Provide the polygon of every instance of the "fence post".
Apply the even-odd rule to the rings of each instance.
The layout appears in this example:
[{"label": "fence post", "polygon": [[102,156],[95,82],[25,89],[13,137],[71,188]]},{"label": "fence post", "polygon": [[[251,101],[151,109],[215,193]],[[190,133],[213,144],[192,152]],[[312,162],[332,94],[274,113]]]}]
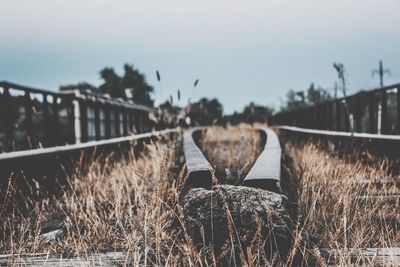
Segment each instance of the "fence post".
[{"label": "fence post", "polygon": [[128,119],[127,117],[128,109],[124,108],[122,109],[123,119],[123,135],[126,136],[128,135]]},{"label": "fence post", "polygon": [[96,100],[93,104],[94,108],[94,114],[95,132],[95,140],[100,140],[101,136],[100,131],[100,114],[99,105],[97,101]]},{"label": "fence post", "polygon": [[331,101],[327,102],[327,116],[328,128],[326,129],[331,130],[333,129],[333,106]]},{"label": "fence post", "polygon": [[313,116],[314,108],[312,107],[308,107],[307,110],[307,123],[306,128],[313,128]]},{"label": "fence post", "polygon": [[312,109],[313,114],[312,119],[313,117],[312,128],[314,129],[318,129],[318,116],[317,107],[315,104]]},{"label": "fence post", "polygon": [[110,106],[106,104],[104,107],[105,123],[105,136],[108,140],[111,136],[111,130],[110,115],[111,109],[110,111]]},{"label": "fence post", "polygon": [[335,102],[336,106],[336,129],[334,130],[338,131],[341,131],[341,102],[340,100],[336,100]]},{"label": "fence post", "polygon": [[376,118],[376,105],[375,92],[373,91],[368,93],[369,103],[369,132],[372,133],[376,133],[377,131],[377,126],[375,116]]},{"label": "fence post", "polygon": [[[4,115],[5,139],[5,146],[8,151],[11,151],[13,148],[12,144],[13,138],[13,127],[11,118],[7,115],[9,111],[11,97],[9,92],[9,88],[6,84],[3,88],[2,103],[2,105],[3,109],[1,110],[3,117]],[[18,114],[18,109],[17,112]]]},{"label": "fence post", "polygon": [[33,147],[32,146],[33,133],[32,130],[32,105],[29,91],[25,91],[24,99],[25,115],[25,124],[26,128],[25,128],[27,136],[27,148],[30,149],[35,148]]},{"label": "fence post", "polygon": [[362,115],[361,108],[361,98],[362,96],[360,92],[359,94],[355,95],[355,105],[353,114],[354,118],[355,132],[361,132],[361,127],[362,129],[361,122]]},{"label": "fence post", "polygon": [[79,113],[80,118],[80,122],[81,134],[80,141],[83,142],[87,142],[88,140],[88,121],[87,110],[88,106],[85,101],[86,100],[80,99],[79,102],[79,107],[80,115]]},{"label": "fence post", "polygon": [[49,96],[46,94],[42,94],[43,98],[43,117],[44,135],[44,142],[43,142],[46,147],[51,145],[51,137],[53,129],[52,128],[50,125],[49,120],[49,107],[47,97]]},{"label": "fence post", "polygon": [[76,133],[81,129],[78,129],[79,125],[76,124],[75,121],[79,115],[78,111],[79,107],[71,96],[68,96],[67,104],[68,110],[68,123],[70,131],[68,135],[68,143],[76,143],[80,133]]},{"label": "fence post", "polygon": [[388,133],[387,113],[387,93],[385,89],[381,89],[381,134],[385,134]]},{"label": "fence post", "polygon": [[54,96],[52,106],[53,115],[52,122],[51,124],[54,129],[53,130],[54,137],[52,137],[52,145],[57,145],[61,143],[60,136],[59,125],[59,117],[58,102],[59,98],[56,96]]},{"label": "fence post", "polygon": [[131,109],[129,109],[128,112],[129,129],[129,133],[135,132],[134,131],[134,121],[133,110]]},{"label": "fence post", "polygon": [[398,87],[397,90],[397,101],[396,105],[397,109],[397,134],[400,134],[400,87]]},{"label": "fence post", "polygon": [[117,137],[121,136],[120,129],[120,112],[119,107],[115,107],[114,110],[114,124],[116,137]]},{"label": "fence post", "polygon": [[329,128],[329,117],[328,104],[329,103],[325,102],[322,104],[323,112],[323,118],[322,116],[323,124],[323,128],[324,130],[328,130]]}]

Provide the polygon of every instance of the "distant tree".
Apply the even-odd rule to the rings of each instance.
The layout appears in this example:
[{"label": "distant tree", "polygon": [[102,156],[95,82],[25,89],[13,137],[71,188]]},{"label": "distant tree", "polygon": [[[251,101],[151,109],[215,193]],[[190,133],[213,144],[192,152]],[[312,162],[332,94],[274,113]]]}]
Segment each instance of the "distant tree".
[{"label": "distant tree", "polygon": [[286,96],[286,102],[284,107],[281,108],[284,110],[295,110],[299,108],[304,107],[306,106],[305,95],[304,97],[304,92],[301,91],[297,92],[293,91],[295,90],[289,90]]},{"label": "distant tree", "polygon": [[271,108],[266,106],[256,105],[256,104],[252,102],[244,108],[243,113],[243,121],[249,123],[253,123],[257,122],[264,123],[268,121],[268,118],[272,117],[274,110]]},{"label": "distant tree", "polygon": [[223,119],[224,123],[228,123],[232,125],[237,125],[243,122],[243,113],[238,113],[236,110],[234,113],[229,115],[225,115]]},{"label": "distant tree", "polygon": [[314,83],[311,83],[307,91],[307,99],[308,105],[314,105],[322,102],[328,100],[332,99],[332,98],[328,91],[319,86],[320,87],[315,87]]},{"label": "distant tree", "polygon": [[81,83],[65,85],[60,86],[60,91],[70,90],[74,90],[77,89],[80,91],[85,91],[87,90],[92,92],[96,92],[97,90],[97,88],[91,84],[86,82],[79,82]]},{"label": "distant tree", "polygon": [[126,64],[125,63],[124,68],[125,73],[122,79],[122,86],[123,90],[129,89],[133,93],[131,93],[133,101],[139,103],[149,105],[154,105],[150,94],[154,92],[154,88],[147,83],[144,74],[140,73],[137,69],[134,69],[132,65]]},{"label": "distant tree", "polygon": [[112,97],[126,99],[131,98],[134,102],[150,106],[154,105],[151,95],[154,91],[153,87],[149,85],[146,81],[144,74],[141,73],[131,65],[125,63],[124,68],[124,75],[121,77],[115,72],[113,68],[105,67],[100,72],[100,76],[103,80],[103,83],[98,88],[86,82],[81,82],[77,84],[73,84],[60,86],[60,90],[65,90],[78,89],[81,91],[89,90],[95,93],[108,94]]},{"label": "distant tree", "polygon": [[327,90],[320,86],[316,87],[312,82],[306,91],[299,91],[289,90],[286,96],[286,102],[282,108],[281,106],[281,110],[296,110],[300,108],[312,106],[319,103],[332,99],[332,97]]},{"label": "distant tree", "polygon": [[223,111],[223,107],[221,103],[216,99],[212,99],[210,100],[206,98],[202,98],[197,102],[189,105],[187,115],[190,117],[192,125],[210,125],[222,122]]},{"label": "distant tree", "polygon": [[251,103],[244,107],[243,111],[239,113],[237,112],[232,113],[234,114],[224,116],[224,122],[229,123],[232,125],[236,125],[243,122],[246,123],[250,123],[252,124],[256,122],[264,123],[268,121],[268,119],[272,116],[274,112],[273,108],[271,108],[267,106],[258,105],[252,102]]},{"label": "distant tree", "polygon": [[104,94],[108,94],[113,97],[120,97],[126,99],[126,96],[124,91],[122,87],[121,78],[115,72],[113,68],[110,68],[106,67],[100,71],[100,75],[104,82],[103,84],[99,86],[99,91]]}]

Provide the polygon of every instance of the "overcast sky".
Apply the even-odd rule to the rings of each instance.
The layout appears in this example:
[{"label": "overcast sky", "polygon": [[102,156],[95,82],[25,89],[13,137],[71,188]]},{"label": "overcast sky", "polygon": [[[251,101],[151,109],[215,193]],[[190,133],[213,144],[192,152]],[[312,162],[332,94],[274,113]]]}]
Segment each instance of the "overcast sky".
[{"label": "overcast sky", "polygon": [[289,89],[302,90],[312,82],[332,89],[337,77],[331,63],[340,61],[347,69],[351,92],[364,88],[371,88],[378,85],[378,77],[371,77],[371,69],[378,67],[378,60],[382,59],[386,67],[391,69],[392,76],[385,79],[386,84],[400,82],[400,0],[317,0],[269,1],[201,0],[197,1],[183,0],[137,1],[93,0],[0,0],[0,79],[56,91],[59,85],[86,81],[97,85],[101,83],[98,71],[105,66],[114,67],[121,75],[124,62],[132,64],[144,72],[149,83],[155,87],[157,101],[162,100],[154,71],[159,70],[162,77],[162,91],[164,100],[171,93],[176,95],[176,90],[180,89],[185,100],[193,94],[193,81],[199,77],[200,81],[192,99],[195,100],[203,96],[217,98],[224,104],[226,113],[241,109],[250,102],[278,107]]}]

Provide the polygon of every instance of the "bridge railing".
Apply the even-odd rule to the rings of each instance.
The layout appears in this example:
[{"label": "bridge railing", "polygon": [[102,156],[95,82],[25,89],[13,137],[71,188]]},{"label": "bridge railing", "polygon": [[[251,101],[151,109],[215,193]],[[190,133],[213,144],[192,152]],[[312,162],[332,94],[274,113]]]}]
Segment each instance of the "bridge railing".
[{"label": "bridge railing", "polygon": [[[286,125],[314,129],[350,132],[351,120],[354,127],[354,132],[380,134],[400,134],[400,83],[369,91],[363,91],[348,97],[328,101],[309,107],[301,108],[296,110],[281,112],[275,115],[271,120],[271,124],[280,125]],[[347,103],[348,113],[346,111],[345,103]]]},{"label": "bridge railing", "polygon": [[0,153],[5,152],[63,145],[130,135],[132,133],[141,133],[146,131],[148,126],[148,114],[153,109],[120,99],[112,99],[108,97],[75,90],[60,92],[52,92],[3,81],[0,84]]}]

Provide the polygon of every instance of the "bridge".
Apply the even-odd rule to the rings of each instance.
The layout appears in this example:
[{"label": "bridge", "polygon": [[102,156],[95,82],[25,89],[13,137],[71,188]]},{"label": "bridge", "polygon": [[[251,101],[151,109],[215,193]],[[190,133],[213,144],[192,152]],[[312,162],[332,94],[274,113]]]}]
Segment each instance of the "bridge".
[{"label": "bridge", "polygon": [[[127,216],[132,220],[138,220],[140,209],[144,209],[143,218],[147,224],[148,214],[158,208],[162,216],[171,216],[161,211],[176,205],[172,213],[182,212],[175,220],[184,225],[185,238],[192,238],[191,249],[201,251],[208,243],[219,256],[229,242],[236,257],[221,256],[221,262],[231,262],[240,259],[242,247],[253,248],[255,235],[264,239],[264,258],[270,260],[277,255],[294,263],[312,264],[323,259],[328,264],[336,264],[344,259],[349,263],[398,264],[400,260],[398,241],[400,193],[399,172],[396,168],[400,141],[400,83],[344,98],[324,102],[314,106],[276,114],[270,121],[270,127],[232,127],[212,126],[189,128],[158,129],[149,118],[155,109],[128,101],[76,90],[55,93],[1,81],[0,86],[0,136],[1,152],[0,156],[1,214],[12,220],[9,214],[18,210],[19,218],[25,218],[37,204],[55,198],[58,202],[71,192],[74,199],[79,188],[98,183],[102,176],[96,176],[93,168],[101,169],[105,166],[104,176],[116,182],[98,192],[84,191],[97,201],[88,202],[78,211],[86,216],[85,209],[90,210],[96,219],[105,223],[100,214],[116,216],[120,222]],[[59,254],[51,252],[29,254],[29,244],[21,255],[7,254],[0,256],[0,264],[27,264],[40,265],[48,263],[74,265],[84,262],[94,264],[130,264],[147,261],[126,251],[106,251],[64,258]],[[327,240],[319,243],[311,238],[301,240],[303,232],[314,236],[316,225],[309,221],[323,219],[317,214],[330,205],[336,209],[324,215],[340,225],[335,231],[342,231],[342,223],[353,231],[353,235],[367,233],[355,231],[351,224],[372,227],[396,245],[385,247],[373,237],[361,247],[355,247],[347,229],[333,238],[341,239],[342,245],[332,248]],[[45,248],[64,242],[74,226],[68,221],[73,217],[69,201],[59,210],[66,214],[57,226],[45,227],[34,236],[37,244]],[[130,190],[129,183],[136,184],[133,190],[139,190],[138,183],[150,184],[148,198],[132,203],[137,191],[128,196],[129,206],[123,217],[107,196],[112,187],[122,183],[122,191]],[[162,153],[175,155],[173,160],[159,158],[144,168],[154,172],[147,176],[136,174],[144,159],[151,161],[159,146],[166,146]],[[162,199],[151,211],[141,207],[140,201],[150,204],[152,197]],[[112,172],[120,170],[131,172],[121,180],[112,176]],[[314,168],[320,162],[334,165],[323,170]],[[220,222],[210,227],[208,215]],[[354,157],[368,157],[368,161],[360,163]],[[354,214],[368,220],[368,224],[362,224]],[[306,251],[313,245],[317,255]],[[322,174],[329,172],[326,177],[315,177],[315,173]],[[337,174],[348,167],[350,173]],[[172,262],[167,258],[159,261],[167,264]],[[345,191],[337,195],[336,187]],[[3,238],[0,245],[9,246]],[[360,174],[350,172],[352,167]],[[77,180],[80,187],[72,186]],[[303,156],[317,160],[304,160]],[[112,206],[110,214],[106,205]],[[17,206],[26,199],[30,201]],[[89,232],[88,226],[81,226]],[[161,170],[154,171],[155,166]]]},{"label": "bridge", "polygon": [[108,139],[116,137],[127,136],[133,133],[142,133],[149,130],[149,114],[155,111],[151,108],[137,104],[132,101],[125,101],[121,99],[113,99],[105,95],[97,94],[86,91],[74,90],[58,92],[53,92],[46,90],[33,88],[4,81],[0,83],[0,153],[4,152],[79,143],[95,140]]}]

